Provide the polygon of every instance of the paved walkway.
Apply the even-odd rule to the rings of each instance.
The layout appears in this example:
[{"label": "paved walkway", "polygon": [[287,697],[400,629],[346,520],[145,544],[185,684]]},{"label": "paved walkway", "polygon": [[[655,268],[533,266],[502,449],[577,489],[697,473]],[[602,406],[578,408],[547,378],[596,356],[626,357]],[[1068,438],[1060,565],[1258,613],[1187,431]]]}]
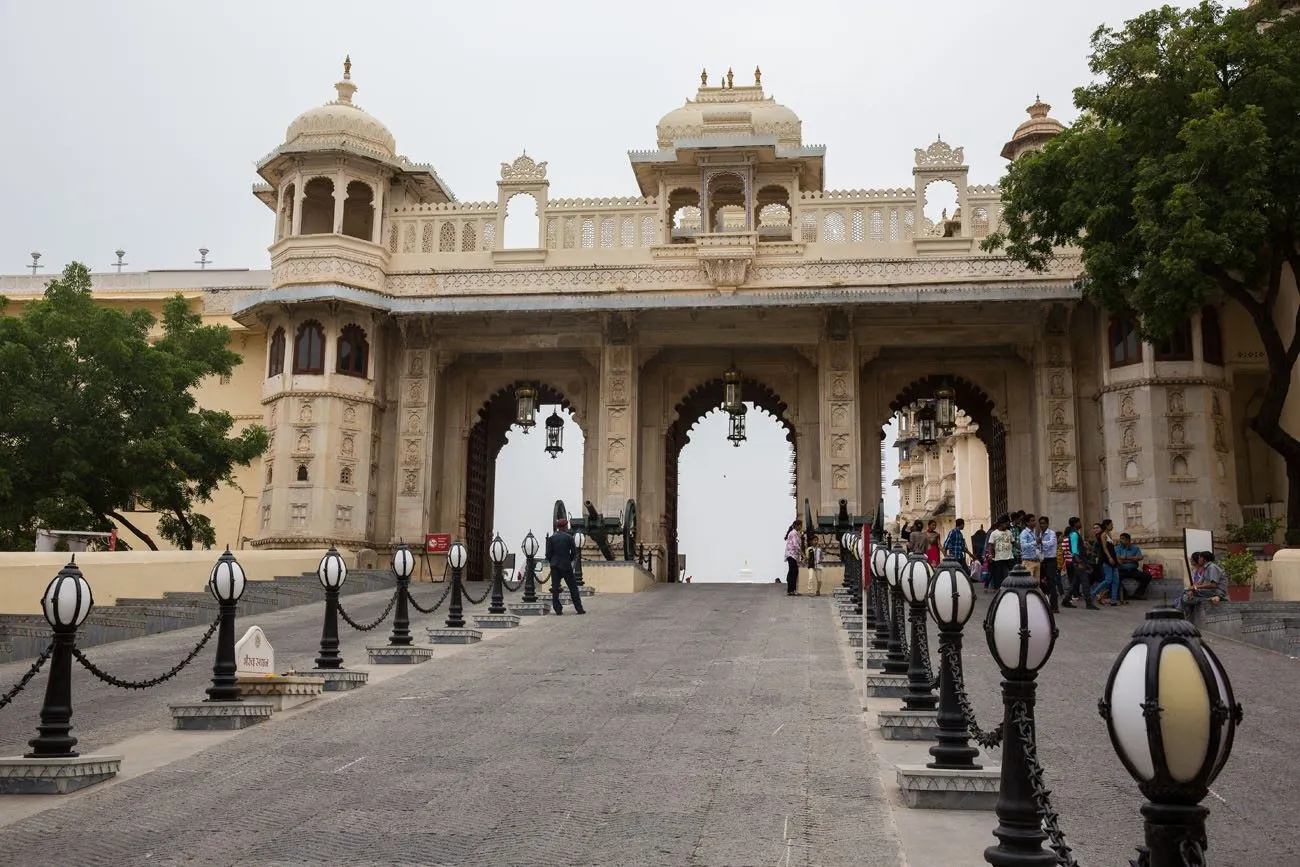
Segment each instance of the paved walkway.
[{"label": "paved walkway", "polygon": [[[859,698],[828,599],[787,599],[779,586],[663,586],[637,596],[600,596],[590,601],[588,616],[537,619],[471,647],[436,651],[434,660],[305,712],[287,714],[149,774],[63,798],[60,806],[11,823],[0,832],[0,864],[207,864],[780,865],[897,865],[905,863],[861,719]],[[114,740],[164,725],[170,689],[189,698],[201,695],[206,672],[195,672],[175,688],[119,695],[77,678],[75,730],[86,746],[103,752]],[[130,676],[164,669],[195,639],[194,630],[93,649],[99,664]],[[289,663],[307,663],[314,645],[320,607],[258,618]],[[39,690],[0,713],[0,753],[14,754],[33,733]],[[358,618],[383,607],[382,593],[348,600]],[[357,662],[365,640],[348,637],[343,652]],[[0,666],[0,685],[13,681],[23,666]],[[12,803],[0,798],[0,825]]]}]

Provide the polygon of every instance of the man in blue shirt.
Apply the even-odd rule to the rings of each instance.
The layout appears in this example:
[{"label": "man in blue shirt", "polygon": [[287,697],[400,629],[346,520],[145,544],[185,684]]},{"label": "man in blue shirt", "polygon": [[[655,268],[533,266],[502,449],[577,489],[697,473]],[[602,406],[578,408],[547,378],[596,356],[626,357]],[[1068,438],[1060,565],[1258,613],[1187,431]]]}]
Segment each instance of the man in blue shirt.
[{"label": "man in blue shirt", "polygon": [[1149,575],[1141,569],[1141,562],[1144,556],[1139,546],[1133,543],[1130,533],[1121,533],[1116,550],[1116,555],[1119,563],[1120,585],[1124,588],[1124,581],[1131,578],[1136,584],[1135,591],[1126,597],[1131,600],[1143,600],[1146,596],[1146,591],[1151,579]]},{"label": "man in blue shirt", "polygon": [[1027,514],[1024,519],[1025,523],[1023,528],[1019,532],[1018,541],[1021,564],[1037,582],[1040,577],[1040,568],[1041,556],[1036,523],[1032,514]]},{"label": "man in blue shirt", "polygon": [[945,557],[966,565],[969,551],[964,538],[964,519],[958,517],[953,528],[948,534],[944,541],[943,550]]}]

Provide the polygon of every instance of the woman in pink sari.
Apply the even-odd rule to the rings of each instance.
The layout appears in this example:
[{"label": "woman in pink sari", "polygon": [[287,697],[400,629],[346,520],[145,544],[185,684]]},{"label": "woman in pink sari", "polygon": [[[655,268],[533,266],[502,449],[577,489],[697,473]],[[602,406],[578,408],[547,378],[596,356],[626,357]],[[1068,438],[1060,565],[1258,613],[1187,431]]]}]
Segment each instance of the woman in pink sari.
[{"label": "woman in pink sari", "polygon": [[925,556],[931,567],[938,567],[940,559],[939,535],[937,529],[937,521],[930,520],[927,527],[926,534],[926,543]]}]

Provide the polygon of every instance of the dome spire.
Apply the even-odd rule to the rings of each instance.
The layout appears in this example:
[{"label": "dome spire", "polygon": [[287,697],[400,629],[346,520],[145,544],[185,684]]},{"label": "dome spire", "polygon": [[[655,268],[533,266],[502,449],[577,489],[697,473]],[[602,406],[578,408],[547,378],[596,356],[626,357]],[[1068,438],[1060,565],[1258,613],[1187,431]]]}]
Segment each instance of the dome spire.
[{"label": "dome spire", "polygon": [[335,84],[335,88],[338,95],[337,103],[345,105],[352,105],[351,99],[357,88],[351,81],[351,65],[350,54],[345,56],[345,60],[343,65],[344,71],[343,78]]}]

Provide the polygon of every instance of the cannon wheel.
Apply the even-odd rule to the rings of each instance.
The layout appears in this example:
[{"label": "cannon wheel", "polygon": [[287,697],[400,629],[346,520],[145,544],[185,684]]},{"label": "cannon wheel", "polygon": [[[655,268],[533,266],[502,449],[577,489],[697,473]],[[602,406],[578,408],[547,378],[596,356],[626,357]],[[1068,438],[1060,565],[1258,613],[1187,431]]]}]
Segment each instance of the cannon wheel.
[{"label": "cannon wheel", "polygon": [[637,552],[638,531],[636,506],[634,499],[629,499],[625,506],[623,517],[623,547],[624,559],[628,561],[635,559]]},{"label": "cannon wheel", "polygon": [[560,520],[568,520],[568,514],[563,500],[556,499],[553,511],[553,531],[558,530]]}]

